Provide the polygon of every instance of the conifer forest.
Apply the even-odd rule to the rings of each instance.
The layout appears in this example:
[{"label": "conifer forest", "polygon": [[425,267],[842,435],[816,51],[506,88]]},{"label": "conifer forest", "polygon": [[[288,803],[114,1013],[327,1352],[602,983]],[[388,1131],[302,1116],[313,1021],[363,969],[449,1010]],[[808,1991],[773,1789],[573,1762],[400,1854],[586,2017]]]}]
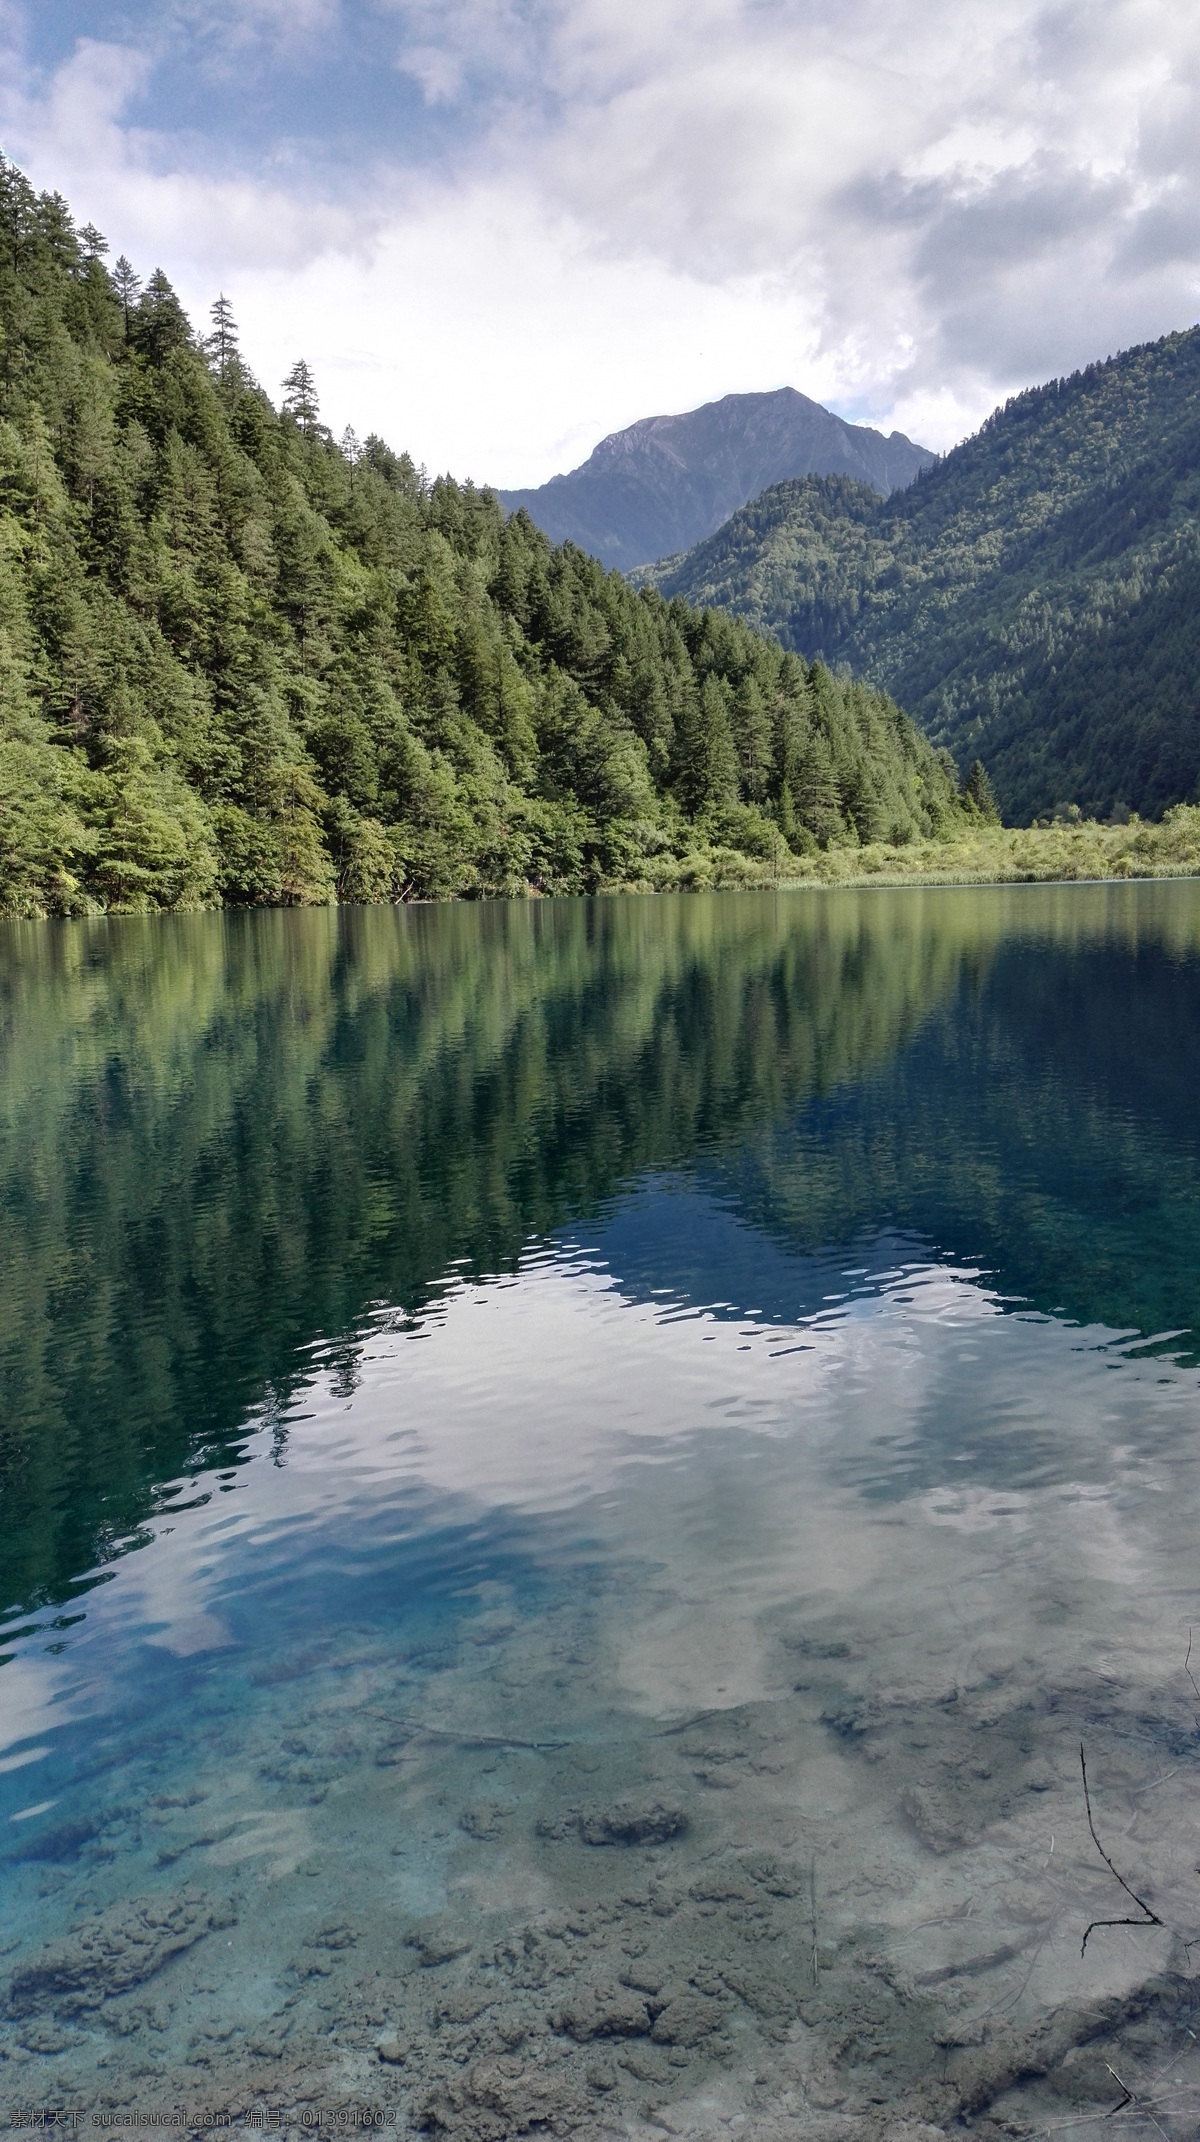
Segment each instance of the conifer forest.
[{"label": "conifer forest", "polygon": [[334,438],[321,421],[318,382],[298,359],[276,405],[243,361],[231,305],[218,296],[207,332],[197,332],[161,270],[143,277],[56,194],[40,194],[6,161],[0,188],[0,910],[25,915],[763,882],[795,856],[880,840],[899,844],[956,834],[994,808],[978,774],[960,789],[955,766],[883,692],[806,659],[728,615],[638,590],[569,544],[555,548],[522,512],[506,520],[492,493],[427,474],[377,436]]}]

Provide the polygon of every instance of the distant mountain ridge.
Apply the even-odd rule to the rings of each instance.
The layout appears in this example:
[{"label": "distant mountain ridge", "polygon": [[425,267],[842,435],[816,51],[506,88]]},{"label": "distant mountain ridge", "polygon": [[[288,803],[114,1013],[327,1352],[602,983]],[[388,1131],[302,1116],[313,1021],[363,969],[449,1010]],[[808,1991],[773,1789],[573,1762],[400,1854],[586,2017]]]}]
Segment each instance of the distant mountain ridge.
[{"label": "distant mountain ridge", "polygon": [[909,484],[935,457],[897,431],[886,436],[870,427],[850,424],[790,386],[764,393],[732,394],[687,413],[646,418],[603,439],[583,465],[536,488],[496,493],[508,513],[523,508],[553,542],[570,541],[624,572],[686,550],[719,528],[737,509],[772,485],[805,475],[849,475],[885,494]]},{"label": "distant mountain ridge", "polygon": [[1153,817],[1174,803],[1200,799],[1200,327],[1119,354],[1015,397],[910,487],[886,499],[846,478],[808,478],[771,488],[690,553],[653,577],[664,594],[728,610],[808,658],[848,664],[891,693],[963,767],[979,755],[988,767],[1007,818],[1023,823],[1069,802],[1102,817],[1122,804]]}]

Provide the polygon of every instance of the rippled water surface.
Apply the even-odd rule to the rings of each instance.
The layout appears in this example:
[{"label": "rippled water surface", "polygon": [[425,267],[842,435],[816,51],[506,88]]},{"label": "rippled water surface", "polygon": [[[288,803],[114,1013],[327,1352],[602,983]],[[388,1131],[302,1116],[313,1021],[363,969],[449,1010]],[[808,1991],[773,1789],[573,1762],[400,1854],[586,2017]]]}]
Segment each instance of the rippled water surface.
[{"label": "rippled water surface", "polygon": [[0,929],[0,2110],[344,2129],[354,2112],[436,2137],[724,2135],[933,2142],[938,2132],[1200,2135],[1200,886],[1148,884],[207,916]]}]

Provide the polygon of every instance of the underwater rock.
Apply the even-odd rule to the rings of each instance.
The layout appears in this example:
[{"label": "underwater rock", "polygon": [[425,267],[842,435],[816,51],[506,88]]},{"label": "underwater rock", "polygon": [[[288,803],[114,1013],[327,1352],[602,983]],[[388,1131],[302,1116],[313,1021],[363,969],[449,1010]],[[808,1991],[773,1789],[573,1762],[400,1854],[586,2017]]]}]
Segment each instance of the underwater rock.
[{"label": "underwater rock", "polygon": [[628,1988],[608,1985],[583,1986],[550,2018],[551,2028],[582,2043],[604,2037],[649,2036],[652,2025],[647,2003]]},{"label": "underwater rock", "polygon": [[817,2110],[833,2110],[845,2103],[848,2088],[825,2064],[818,2062],[805,2074],[803,2087],[807,2103]]},{"label": "underwater rock", "polygon": [[539,1816],[535,1826],[535,1835],[546,1841],[561,1842],[578,1834],[580,1818],[577,1809],[570,1809],[558,1814]]},{"label": "underwater rock", "polygon": [[658,1844],[685,1833],[688,1818],[682,1809],[659,1800],[627,1800],[619,1800],[608,1807],[589,1811],[580,1818],[579,1832],[585,1843],[595,1846]]},{"label": "underwater rock", "polygon": [[639,1959],[620,1971],[621,1984],[647,1995],[657,1996],[662,1988],[664,1973],[661,1968]]},{"label": "underwater rock", "polygon": [[473,2021],[494,2004],[495,1996],[493,1991],[468,1987],[447,1993],[437,2004],[432,2012],[432,2019],[436,2025],[442,2022],[461,2024]]},{"label": "underwater rock", "polygon": [[[14,1862],[64,1864],[77,1858],[85,1847],[96,1839],[106,1825],[107,1818],[98,1815],[90,1818],[84,1817],[63,1821],[56,1826],[42,1831],[8,1856]],[[121,1810],[107,1820],[119,1819]]]},{"label": "underwater rock", "polygon": [[723,2008],[716,1999],[694,1992],[685,1992],[669,2000],[656,2016],[651,2034],[656,2043],[691,2048],[719,2029],[723,2020]]},{"label": "underwater rock", "polygon": [[999,2027],[981,2049],[969,2051],[948,2067],[947,2080],[956,2095],[956,2112],[969,2115],[985,2110],[1003,2091],[1024,2080],[1048,2076],[1061,2069],[1069,2091],[1072,2072],[1079,2072],[1077,2060],[1068,2058],[1077,2048],[1087,2047],[1141,2018],[1152,2014],[1164,2028],[1172,2023],[1193,2030],[1197,2015],[1197,1984],[1181,1973],[1167,1972],[1151,1977],[1122,1996],[1100,1998],[1084,2007],[1066,2007],[1040,2019],[1023,2030],[1015,2026]]},{"label": "underwater rock", "polygon": [[506,2138],[535,2129],[560,2134],[578,2134],[587,2115],[585,2103],[563,2078],[522,2061],[503,2057],[477,2063],[462,2080],[444,2081],[426,2092],[413,2109],[413,2125],[420,2132],[440,2132],[461,2138],[461,2142],[506,2142]]},{"label": "underwater rock", "polygon": [[652,2048],[646,2049],[639,2047],[626,2049],[618,2055],[618,2065],[629,2075],[638,2081],[662,2086],[670,2080],[672,2071],[664,2056]]},{"label": "underwater rock", "polygon": [[27,2051],[46,2056],[52,2056],[69,2049],[81,2042],[78,2034],[49,2019],[39,2018],[26,2025],[19,2033],[19,2041]]},{"label": "underwater rock", "polygon": [[727,1871],[718,1869],[710,1871],[699,1877],[691,1884],[689,1895],[694,1901],[725,1903],[752,1903],[756,1901],[755,1892],[750,1883]]},{"label": "underwater rock", "polygon": [[[820,1714],[820,1721],[840,1738],[852,1741],[870,1732],[880,1724],[884,1714],[876,1701],[860,1695],[848,1694],[830,1703]],[[802,1682],[796,1684],[797,1693],[803,1691],[809,1684]]]},{"label": "underwater rock", "polygon": [[1119,2101],[1112,2069],[1099,2051],[1081,2047],[1072,2047],[1058,2067],[1050,2072],[1047,2078],[1047,2086],[1056,2095],[1073,2105],[1113,2105]]},{"label": "underwater rock", "polygon": [[357,1931],[346,1922],[335,1919],[326,1922],[311,1935],[305,1946],[337,1952],[353,1947],[359,1938]]},{"label": "underwater rock", "polygon": [[942,1856],[970,1842],[976,1833],[977,1825],[964,1817],[963,1812],[933,1790],[910,1787],[905,1787],[900,1796],[901,1807],[921,1841],[935,1856]]},{"label": "underwater rock", "polygon": [[779,1898],[790,1899],[802,1894],[809,1887],[810,1873],[809,1868],[788,1868],[769,1853],[753,1852],[742,1855],[739,1862],[741,1869],[770,1894]]},{"label": "underwater rock", "polygon": [[472,1943],[462,1930],[445,1921],[432,1921],[410,1933],[406,1938],[406,1943],[417,1950],[422,1966],[433,1969],[469,1952]]},{"label": "underwater rock", "polygon": [[721,1976],[730,1990],[738,1995],[757,2016],[766,2021],[790,2020],[798,2013],[799,1995],[791,1972],[784,1974],[757,1960],[742,1962],[722,1960]]},{"label": "underwater rock", "polygon": [[497,1836],[503,1811],[493,1803],[484,1802],[470,1805],[463,1810],[459,1818],[459,1827],[468,1835],[480,1840],[488,1840]]},{"label": "underwater rock", "polygon": [[68,2014],[98,2008],[104,2001],[143,1984],[173,1957],[193,1946],[211,1931],[234,1924],[233,1908],[189,1886],[165,1897],[147,1897],[123,1904],[75,1926],[67,1940],[49,1943],[14,1974],[9,1991],[9,2012],[15,2016],[31,2015],[41,2008]]},{"label": "underwater rock", "polygon": [[246,2053],[256,2060],[278,2059],[285,2051],[291,2030],[291,2018],[285,2015],[271,2018],[256,2027],[246,2041]]}]

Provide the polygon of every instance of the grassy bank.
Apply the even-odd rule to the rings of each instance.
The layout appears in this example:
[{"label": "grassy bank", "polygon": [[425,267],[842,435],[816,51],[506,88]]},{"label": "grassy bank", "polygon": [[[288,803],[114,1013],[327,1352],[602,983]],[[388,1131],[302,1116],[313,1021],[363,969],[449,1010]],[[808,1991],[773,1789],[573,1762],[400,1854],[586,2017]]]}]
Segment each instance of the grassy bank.
[{"label": "grassy bank", "polygon": [[738,885],[954,884],[1144,878],[1200,875],[1200,806],[1178,805],[1154,825],[1134,819],[1121,827],[1088,821],[1018,829],[979,824],[957,839],[916,841],[903,845],[838,846],[801,858],[781,848],[777,864],[709,845],[681,859],[669,858],[640,887],[647,890],[692,889]]}]

